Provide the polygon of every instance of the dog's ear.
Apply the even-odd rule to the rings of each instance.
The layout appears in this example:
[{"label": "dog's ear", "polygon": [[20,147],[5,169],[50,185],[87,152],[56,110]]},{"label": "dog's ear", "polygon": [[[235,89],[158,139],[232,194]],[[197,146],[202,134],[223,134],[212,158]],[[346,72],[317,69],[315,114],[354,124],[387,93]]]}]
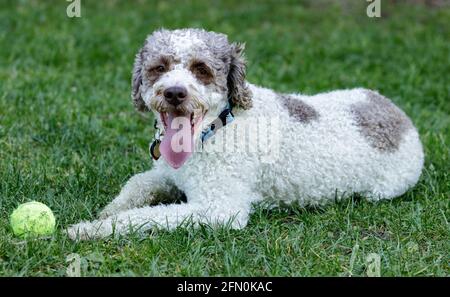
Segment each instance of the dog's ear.
[{"label": "dog's ear", "polygon": [[245,45],[241,43],[232,43],[231,46],[231,52],[230,67],[227,79],[228,95],[229,100],[231,101],[232,105],[246,109],[250,109],[252,106],[252,95],[250,90],[246,84],[245,77],[246,79],[246,62],[244,57],[244,53]]},{"label": "dog's ear", "polygon": [[135,58],[132,74],[132,88],[131,95],[135,108],[139,111],[149,111],[141,95],[142,79],[142,57],[143,51],[141,48],[137,54]]}]

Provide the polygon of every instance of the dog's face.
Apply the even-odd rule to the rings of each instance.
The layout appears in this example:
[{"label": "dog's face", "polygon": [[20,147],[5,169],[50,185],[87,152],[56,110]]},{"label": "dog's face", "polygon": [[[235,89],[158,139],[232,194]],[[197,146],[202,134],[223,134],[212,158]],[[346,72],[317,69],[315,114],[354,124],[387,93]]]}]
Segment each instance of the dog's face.
[{"label": "dog's face", "polygon": [[[165,131],[165,138],[172,140],[174,133],[179,131],[181,126],[186,133],[190,132],[191,143],[181,149],[193,148],[194,136],[199,136],[198,130],[202,123],[210,123],[220,114],[229,102],[234,106],[246,109],[251,107],[251,95],[245,81],[245,62],[243,58],[243,46],[239,44],[230,44],[225,35],[198,29],[158,30],[149,36],[136,56],[133,73],[132,84],[132,98],[137,109],[141,111],[153,111],[161,129]],[[179,162],[165,158],[174,168],[181,166]],[[168,148],[172,155],[176,153],[176,148]],[[162,155],[166,154],[163,142]]]}]

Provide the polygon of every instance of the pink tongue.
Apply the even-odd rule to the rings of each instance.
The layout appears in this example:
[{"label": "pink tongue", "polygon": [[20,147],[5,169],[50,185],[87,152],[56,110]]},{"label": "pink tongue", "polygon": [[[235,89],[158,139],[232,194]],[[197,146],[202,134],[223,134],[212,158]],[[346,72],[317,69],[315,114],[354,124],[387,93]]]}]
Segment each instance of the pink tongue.
[{"label": "pink tongue", "polygon": [[194,146],[194,142],[193,138],[194,130],[191,126],[190,117],[188,116],[178,116],[172,113],[168,113],[167,121],[167,125],[163,139],[160,145],[160,152],[163,157],[173,168],[177,169],[181,167],[192,154]]}]

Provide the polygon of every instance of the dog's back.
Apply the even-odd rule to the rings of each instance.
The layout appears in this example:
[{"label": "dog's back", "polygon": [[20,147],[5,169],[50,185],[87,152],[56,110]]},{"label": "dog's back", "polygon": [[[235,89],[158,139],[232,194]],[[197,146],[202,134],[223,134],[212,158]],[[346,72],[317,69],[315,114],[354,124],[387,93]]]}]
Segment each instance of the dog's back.
[{"label": "dog's back", "polygon": [[423,150],[417,131],[407,116],[388,99],[375,92],[364,89],[342,90],[310,96],[277,94],[269,90],[253,87],[254,107],[250,112],[258,115],[258,108],[263,110],[262,114],[280,115],[280,129],[276,139],[280,140],[279,153],[274,155],[274,162],[265,165],[261,163],[261,176],[259,188],[268,196],[287,201],[299,201],[304,204],[322,204],[328,201],[341,198],[353,193],[360,193],[372,200],[393,198],[404,193],[418,181],[423,165]]}]

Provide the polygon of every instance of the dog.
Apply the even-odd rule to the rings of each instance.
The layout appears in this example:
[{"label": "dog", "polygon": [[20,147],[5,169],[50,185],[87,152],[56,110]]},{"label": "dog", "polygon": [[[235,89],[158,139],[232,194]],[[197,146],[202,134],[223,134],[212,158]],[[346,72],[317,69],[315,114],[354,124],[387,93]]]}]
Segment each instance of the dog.
[{"label": "dog", "polygon": [[[282,94],[272,90],[254,85],[246,81],[246,66],[243,43],[229,43],[226,35],[199,29],[184,29],[172,30],[160,29],[150,34],[136,56],[132,73],[132,99],[137,110],[155,114],[157,134],[150,150],[155,160],[151,170],[133,176],[125,185],[118,196],[100,212],[99,219],[70,226],[67,231],[70,238],[83,240],[102,238],[112,235],[123,235],[133,231],[145,231],[155,228],[173,229],[185,225],[227,226],[239,230],[247,225],[253,204],[263,201],[289,203],[295,202],[302,206],[317,206],[358,194],[372,201],[394,198],[403,194],[417,183],[422,171],[424,156],[418,132],[406,114],[378,92],[362,88],[332,91],[311,96],[299,94]],[[186,202],[170,203],[183,198]],[[259,123],[271,122],[261,128]],[[239,127],[246,127],[244,134]]]}]

